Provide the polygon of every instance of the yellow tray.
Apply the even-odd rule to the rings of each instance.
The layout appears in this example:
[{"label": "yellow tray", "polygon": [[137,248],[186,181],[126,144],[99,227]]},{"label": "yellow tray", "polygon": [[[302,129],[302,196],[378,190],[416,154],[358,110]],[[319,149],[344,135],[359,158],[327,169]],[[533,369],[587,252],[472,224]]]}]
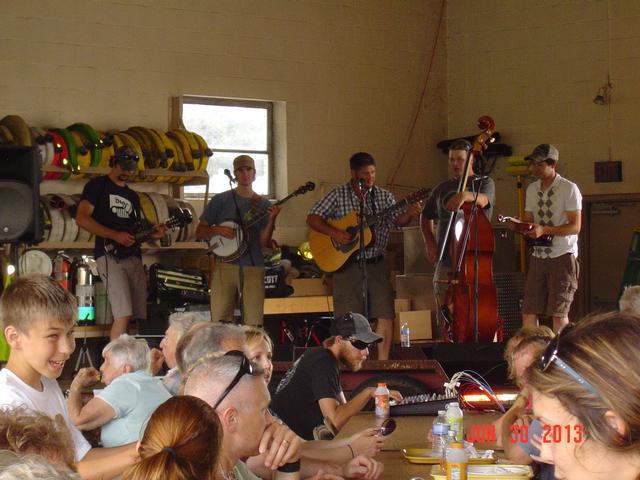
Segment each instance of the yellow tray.
[{"label": "yellow tray", "polygon": [[[469,465],[467,469],[467,480],[525,480],[533,477],[533,472],[530,466],[526,465],[511,465],[502,464],[498,465]],[[434,480],[446,480],[446,475],[439,465],[432,468],[431,475]]]},{"label": "yellow tray", "polygon": [[[425,448],[406,448],[401,450],[403,455],[410,463],[419,464],[440,464],[440,457],[435,457],[431,455],[431,449]],[[488,458],[473,458],[469,460],[469,464],[474,465],[483,465],[495,463],[496,460],[493,456]],[[479,449],[478,453],[481,454],[485,451]]]}]

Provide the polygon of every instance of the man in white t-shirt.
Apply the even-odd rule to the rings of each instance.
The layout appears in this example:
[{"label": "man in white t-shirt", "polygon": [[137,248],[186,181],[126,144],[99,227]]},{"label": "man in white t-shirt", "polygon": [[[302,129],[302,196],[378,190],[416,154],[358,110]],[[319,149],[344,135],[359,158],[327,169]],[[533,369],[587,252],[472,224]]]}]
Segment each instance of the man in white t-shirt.
[{"label": "man in white t-shirt", "polygon": [[534,224],[532,230],[527,234],[530,238],[537,239],[544,235],[554,236],[551,245],[534,247],[530,261],[522,310],[523,314],[523,325],[537,325],[539,315],[545,315],[553,318],[553,328],[556,333],[568,322],[568,315],[575,292],[578,286],[579,267],[578,258],[578,236],[581,226],[582,197],[577,185],[560,176],[557,172],[559,152],[552,144],[540,144],[525,158],[531,163],[533,174],[539,179],[527,186],[524,221]]}]

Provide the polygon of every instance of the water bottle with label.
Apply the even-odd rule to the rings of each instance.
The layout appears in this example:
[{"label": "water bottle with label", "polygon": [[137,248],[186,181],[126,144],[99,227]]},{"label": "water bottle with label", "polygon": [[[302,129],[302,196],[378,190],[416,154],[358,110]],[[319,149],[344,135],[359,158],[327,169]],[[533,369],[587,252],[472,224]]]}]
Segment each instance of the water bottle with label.
[{"label": "water bottle with label", "polygon": [[401,347],[410,347],[410,329],[407,322],[406,324],[406,322],[402,324],[400,332],[401,334]]},{"label": "water bottle with label", "polygon": [[456,432],[456,440],[462,443],[463,439],[463,413],[459,406],[458,402],[452,402],[447,405],[446,414],[445,414],[450,431],[452,430]]},{"label": "water bottle with label", "polygon": [[375,399],[375,415],[380,418],[384,418],[389,417],[390,413],[389,395],[389,391],[385,383],[379,383],[374,393]]},{"label": "water bottle with label", "polygon": [[440,465],[443,472],[446,472],[447,453],[454,442],[456,442],[456,431],[449,429],[449,430],[444,440],[443,445],[443,450],[442,455],[440,458]]},{"label": "water bottle with label", "polygon": [[441,458],[443,457],[447,439],[447,435],[449,430],[449,426],[446,419],[444,410],[440,410],[437,417],[432,425],[432,457]]},{"label": "water bottle with label", "polygon": [[468,456],[463,444],[456,441],[451,444],[446,454],[446,480],[467,480],[467,474]]}]

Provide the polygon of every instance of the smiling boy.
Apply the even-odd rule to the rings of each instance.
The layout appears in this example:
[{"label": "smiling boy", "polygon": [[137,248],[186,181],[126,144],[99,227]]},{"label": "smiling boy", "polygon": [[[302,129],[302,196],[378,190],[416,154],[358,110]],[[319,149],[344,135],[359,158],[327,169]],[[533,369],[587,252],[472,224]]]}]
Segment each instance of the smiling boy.
[{"label": "smiling boy", "polygon": [[41,275],[25,275],[15,280],[4,292],[0,300],[0,319],[5,337],[11,348],[11,352],[6,367],[0,370],[0,408],[23,406],[31,410],[41,412],[53,418],[62,415],[73,439],[78,470],[83,478],[110,478],[117,475],[134,462],[135,444],[109,449],[93,449],[69,419],[63,395],[57,381],[63,370],[65,362],[69,359],[75,348],[74,327],[77,316],[77,302],[71,294],[49,277]]}]

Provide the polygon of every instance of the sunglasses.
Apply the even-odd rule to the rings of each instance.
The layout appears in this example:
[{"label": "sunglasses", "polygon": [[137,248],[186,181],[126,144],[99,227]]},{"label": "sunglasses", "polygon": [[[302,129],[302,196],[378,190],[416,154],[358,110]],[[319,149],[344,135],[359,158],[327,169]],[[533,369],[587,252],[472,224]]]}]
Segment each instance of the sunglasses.
[{"label": "sunglasses", "polygon": [[347,339],[351,344],[353,346],[357,349],[360,350],[364,350],[371,347],[374,344],[370,344],[360,340],[351,337]]},{"label": "sunglasses", "polygon": [[230,383],[222,393],[212,408],[215,410],[231,391],[239,382],[244,375],[248,374],[253,376],[253,367],[250,361],[246,357],[243,352],[236,350],[232,350],[227,352],[226,352],[224,356],[228,356],[241,357],[242,360],[240,366],[239,371]]},{"label": "sunglasses", "polygon": [[575,327],[575,323],[569,323],[563,328],[549,344],[543,353],[541,359],[541,369],[543,373],[554,363],[567,374],[592,393],[597,397],[601,399],[602,398],[593,385],[589,382],[558,356],[558,352],[560,348],[561,339],[565,333]]}]

